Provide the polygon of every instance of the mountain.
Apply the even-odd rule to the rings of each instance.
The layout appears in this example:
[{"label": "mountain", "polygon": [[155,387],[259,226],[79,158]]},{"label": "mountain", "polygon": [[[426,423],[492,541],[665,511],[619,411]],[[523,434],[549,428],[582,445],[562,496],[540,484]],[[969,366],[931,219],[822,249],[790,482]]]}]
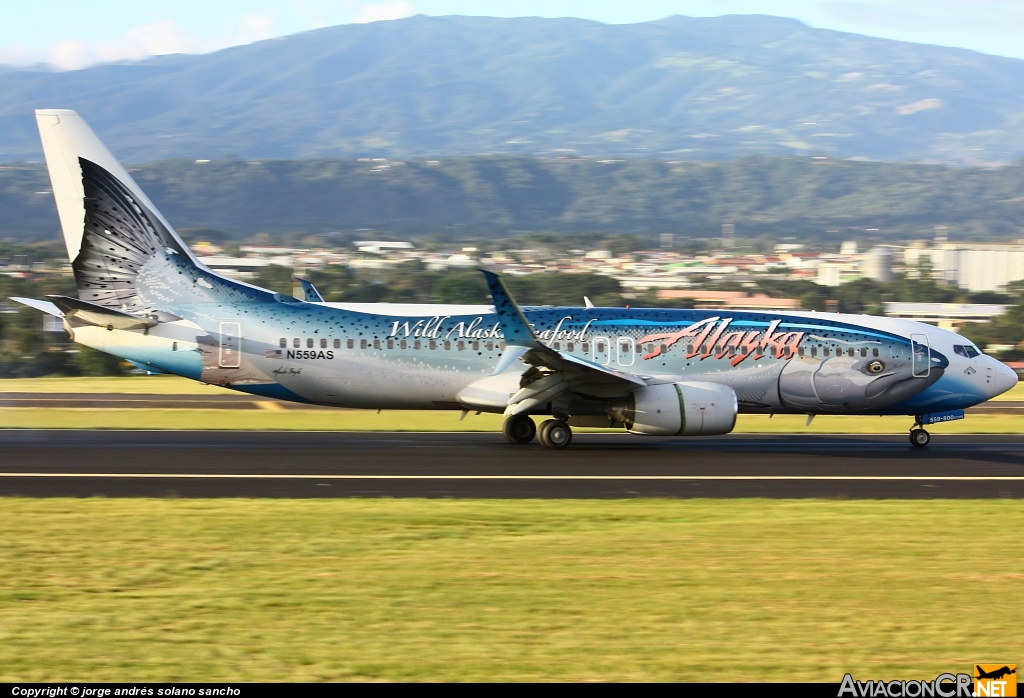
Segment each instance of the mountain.
[{"label": "mountain", "polygon": [[764,16],[680,17],[632,25],[607,25],[579,19],[452,17],[417,16],[401,20],[326,28],[201,55],[178,55],[67,72],[0,70],[0,161],[41,158],[31,113],[37,107],[73,108],[81,112],[123,161],[145,162],[166,158],[294,158],[454,156],[488,153],[707,160],[730,159],[755,154],[783,155],[822,154],[837,157],[967,164],[1007,162],[1024,154],[1024,61],[956,49],[899,42],[807,27],[797,21]]},{"label": "mountain", "polygon": [[[456,232],[460,236],[497,236],[515,231],[616,232],[672,233],[693,237],[717,237],[723,218],[733,218],[740,237],[769,236],[773,238],[893,240],[932,237],[934,226],[945,225],[952,240],[1024,238],[1024,163],[1000,168],[959,168],[908,163],[857,162],[834,159],[752,157],[714,163],[681,163],[634,159],[618,162],[572,159],[479,156],[449,159],[370,162],[355,160],[217,160],[209,162],[175,159],[130,168],[133,176],[175,227],[217,230],[237,239],[260,233],[320,233],[370,228],[403,235]],[[0,166],[0,237],[57,239],[58,222],[45,168],[37,163]]]}]

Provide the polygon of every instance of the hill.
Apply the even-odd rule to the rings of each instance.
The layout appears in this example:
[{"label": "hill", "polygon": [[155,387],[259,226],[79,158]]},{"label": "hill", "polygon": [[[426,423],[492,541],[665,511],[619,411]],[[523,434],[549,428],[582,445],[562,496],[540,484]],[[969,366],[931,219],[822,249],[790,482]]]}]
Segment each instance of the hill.
[{"label": "hill", "polygon": [[[176,228],[214,228],[238,239],[257,233],[348,231],[369,228],[405,235],[445,233],[461,236],[493,236],[521,230],[580,232],[642,231],[650,234],[670,232],[693,237],[717,236],[723,218],[735,219],[738,235],[827,239],[857,238],[886,240],[930,237],[934,225],[947,225],[952,239],[1024,238],[1024,163],[997,169],[973,169],[902,163],[856,162],[830,159],[753,157],[714,163],[669,163],[658,160],[597,161],[590,159],[554,159],[480,156],[453,159],[374,162],[354,160],[219,160],[202,163],[178,158],[129,168],[142,187]],[[44,166],[20,164],[0,167],[0,237],[54,238],[59,225]]]},{"label": "hill", "polygon": [[73,72],[0,69],[0,160],[39,159],[41,154],[30,113],[39,106],[79,109],[120,158],[138,163],[166,158],[281,158],[457,156],[484,153],[651,157],[672,160],[730,159],[754,154],[791,155],[821,153],[837,157],[967,164],[1010,161],[1024,154],[1024,61],[941,47],[911,44],[807,27],[797,21],[763,16],[679,17],[632,25],[608,25],[576,19],[453,17],[414,17],[396,21],[332,27],[195,56],[164,56],[136,63],[103,65]]}]

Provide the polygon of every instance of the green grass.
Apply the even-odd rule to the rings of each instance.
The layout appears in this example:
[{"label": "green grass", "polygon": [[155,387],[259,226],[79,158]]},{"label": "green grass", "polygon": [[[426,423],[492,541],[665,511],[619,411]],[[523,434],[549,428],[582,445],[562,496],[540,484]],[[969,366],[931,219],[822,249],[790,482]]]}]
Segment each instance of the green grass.
[{"label": "green grass", "polygon": [[238,394],[238,392],[176,376],[161,375],[156,376],[102,377],[59,377],[16,379],[0,379],[0,393],[109,393],[187,395]]},{"label": "green grass", "polygon": [[1020,661],[1024,566],[1019,546],[1024,510],[1014,501],[859,502],[743,500],[521,501],[511,500],[35,500],[5,499],[0,514],[0,681],[538,680],[838,681],[847,670],[860,678],[933,677],[941,671],[966,671],[974,660]]},{"label": "green grass", "polygon": [[[216,386],[208,385],[176,376],[133,376],[129,377],[87,377],[69,378],[63,377],[20,379],[0,379],[0,393],[34,392],[39,393],[109,393],[182,395],[239,394],[235,391]],[[1024,401],[1024,383],[1020,383],[1003,395],[993,398],[997,400]]]},{"label": "green grass", "polygon": [[[384,411],[379,414],[368,410],[265,410],[27,408],[0,408],[0,428],[239,430],[359,431],[391,431],[500,432],[503,420],[501,415],[471,413],[460,422],[456,411]],[[778,415],[771,419],[762,415],[739,415],[735,433],[809,433],[887,434],[907,432],[913,419],[905,417],[818,416],[808,428],[803,415]],[[964,420],[934,425],[928,428],[934,434],[976,433],[1013,434],[1024,432],[1024,420],[1012,415],[985,414],[971,416]],[[622,432],[618,430],[575,428],[576,432]]]}]

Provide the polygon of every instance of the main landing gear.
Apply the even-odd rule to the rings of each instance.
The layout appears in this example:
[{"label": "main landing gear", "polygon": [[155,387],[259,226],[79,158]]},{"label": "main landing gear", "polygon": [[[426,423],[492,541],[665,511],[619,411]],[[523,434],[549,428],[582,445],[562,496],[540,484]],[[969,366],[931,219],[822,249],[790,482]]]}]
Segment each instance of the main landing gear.
[{"label": "main landing gear", "polygon": [[503,428],[504,435],[509,442],[513,443],[524,444],[529,443],[533,440],[537,433],[537,427],[531,418],[527,415],[516,415],[507,418],[504,423]]},{"label": "main landing gear", "polygon": [[572,433],[571,429],[567,423],[559,419],[553,419],[543,422],[538,432],[538,438],[541,444],[547,448],[559,450],[568,447],[572,440]]},{"label": "main landing gear", "polygon": [[916,447],[926,447],[930,441],[930,434],[921,426],[920,421],[915,421],[915,424],[913,425],[909,434],[909,439],[911,444]]},{"label": "main landing gear", "polygon": [[531,442],[536,436],[542,445],[548,448],[557,450],[566,448],[572,442],[572,430],[565,421],[558,419],[549,419],[542,423],[539,430],[528,415],[516,415],[507,418],[503,426],[503,432],[507,440],[512,443],[525,444]]}]

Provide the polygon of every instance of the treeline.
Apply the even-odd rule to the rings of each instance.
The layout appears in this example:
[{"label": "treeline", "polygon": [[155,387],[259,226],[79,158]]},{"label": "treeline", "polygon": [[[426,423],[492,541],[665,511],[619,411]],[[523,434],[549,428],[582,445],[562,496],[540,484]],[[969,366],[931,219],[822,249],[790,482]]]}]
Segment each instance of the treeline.
[{"label": "treeline", "polygon": [[[209,238],[242,239],[258,233],[343,233],[355,235],[494,237],[522,231],[667,233],[694,238],[719,236],[723,219],[734,220],[737,236],[829,240],[886,240],[931,237],[934,226],[947,226],[951,240],[1024,238],[1024,162],[997,169],[964,169],[932,165],[803,158],[752,157],[725,162],[679,163],[651,160],[608,161],[494,156],[382,163],[341,160],[196,161],[171,159],[130,169],[133,175],[168,219],[179,229],[202,229]],[[0,166],[0,237],[50,239],[59,228],[45,167],[35,163]]]}]

